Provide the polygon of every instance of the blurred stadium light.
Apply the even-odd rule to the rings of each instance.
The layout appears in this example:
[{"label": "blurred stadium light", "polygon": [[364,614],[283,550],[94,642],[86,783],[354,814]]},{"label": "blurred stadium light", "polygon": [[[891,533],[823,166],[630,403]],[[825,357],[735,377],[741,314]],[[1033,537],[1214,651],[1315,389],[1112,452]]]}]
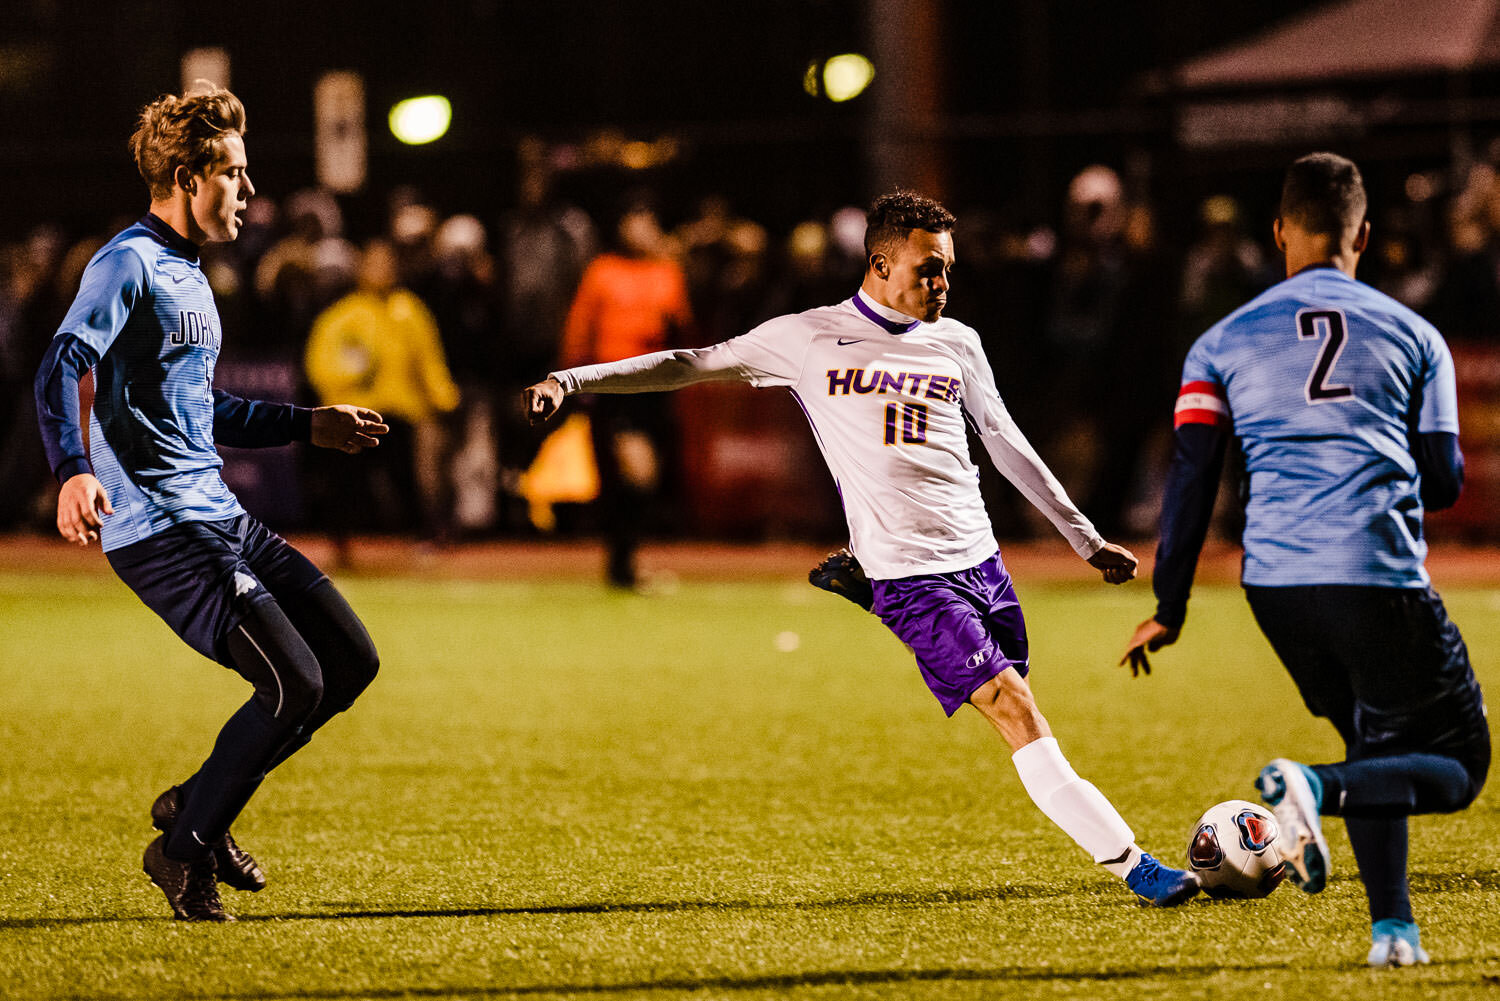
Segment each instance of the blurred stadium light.
[{"label": "blurred stadium light", "polygon": [[452,115],[451,103],[446,97],[439,95],[428,95],[402,100],[392,107],[389,117],[389,124],[392,134],[400,141],[409,145],[427,144],[440,138],[448,131]]},{"label": "blurred stadium light", "polygon": [[367,171],[367,134],[365,120],[365,97],[363,76],[350,70],[324,73],[316,84],[314,93],[316,170],[319,183],[335,192],[347,194],[357,191],[364,185]]},{"label": "blurred stadium light", "polygon": [[875,67],[867,57],[856,53],[848,53],[833,56],[825,64],[822,75],[824,92],[830,101],[841,102],[853,99],[865,91],[875,77]]},{"label": "blurred stadium light", "polygon": [[209,81],[221,87],[227,88],[231,87],[230,72],[230,56],[226,49],[219,47],[201,47],[187,50],[180,60],[181,89],[185,93],[191,89],[194,82],[201,79]]},{"label": "blurred stadium light", "polygon": [[840,103],[853,99],[863,93],[874,79],[875,73],[874,65],[866,56],[856,53],[846,53],[831,57],[822,63],[817,60],[810,61],[803,74],[803,90],[813,97],[825,96],[829,101]]}]

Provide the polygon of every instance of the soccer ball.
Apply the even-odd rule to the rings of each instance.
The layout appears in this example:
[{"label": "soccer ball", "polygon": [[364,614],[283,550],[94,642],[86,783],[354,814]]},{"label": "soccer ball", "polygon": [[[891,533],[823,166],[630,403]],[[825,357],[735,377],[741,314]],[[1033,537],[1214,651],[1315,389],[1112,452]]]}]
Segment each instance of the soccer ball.
[{"label": "soccer ball", "polygon": [[1261,806],[1242,800],[1232,800],[1217,804],[1205,812],[1195,825],[1188,847],[1189,865],[1208,894],[1216,898],[1261,898],[1270,894],[1285,878],[1287,871],[1280,847],[1279,827],[1273,815]]}]

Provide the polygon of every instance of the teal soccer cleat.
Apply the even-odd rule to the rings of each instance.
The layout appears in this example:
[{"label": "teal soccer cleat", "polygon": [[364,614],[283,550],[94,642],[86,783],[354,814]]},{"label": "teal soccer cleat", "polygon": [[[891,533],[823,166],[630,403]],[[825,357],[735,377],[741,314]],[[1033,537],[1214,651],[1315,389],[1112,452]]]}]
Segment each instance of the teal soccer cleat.
[{"label": "teal soccer cleat", "polygon": [[1418,926],[1414,923],[1393,919],[1385,919],[1372,924],[1372,945],[1367,958],[1368,966],[1379,968],[1393,968],[1430,963],[1430,956],[1421,946]]},{"label": "teal soccer cleat", "polygon": [[1193,873],[1164,866],[1148,853],[1142,853],[1142,857],[1125,877],[1127,885],[1136,895],[1143,906],[1170,907],[1183,903],[1197,894],[1201,888],[1197,878]]},{"label": "teal soccer cleat", "polygon": [[1262,800],[1272,809],[1284,840],[1282,852],[1291,869],[1290,877],[1305,893],[1314,894],[1325,888],[1330,867],[1329,850],[1322,831],[1319,812],[1321,801],[1321,780],[1306,766],[1286,758],[1276,758],[1262,769],[1255,783]]}]

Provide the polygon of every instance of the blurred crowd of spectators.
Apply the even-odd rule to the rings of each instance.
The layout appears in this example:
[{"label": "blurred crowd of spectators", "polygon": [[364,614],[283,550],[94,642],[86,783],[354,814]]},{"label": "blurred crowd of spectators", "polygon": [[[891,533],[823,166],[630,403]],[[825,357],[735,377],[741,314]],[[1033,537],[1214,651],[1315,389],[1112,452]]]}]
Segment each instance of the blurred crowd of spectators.
[{"label": "blurred crowd of spectators", "polygon": [[[337,198],[317,190],[253,199],[239,241],[204,248],[203,266],[216,294],[225,332],[220,378],[238,366],[279,365],[294,371],[299,402],[353,401],[390,417],[395,431],[374,456],[323,458],[309,478],[307,522],[329,532],[400,531],[439,541],[461,534],[524,531],[528,521],[516,487],[540,443],[519,409],[519,390],[553,368],[669,346],[706,344],[741,333],[768,317],[844,300],[856,288],[863,270],[863,209],[850,206],[774,233],[712,196],[670,218],[650,196],[637,190],[593,217],[556,195],[546,147],[522,144],[514,206],[500,218],[442,217],[415,190],[396,191],[378,236],[351,241]],[[1282,276],[1266,223],[1223,194],[1201,202],[1191,238],[1165,244],[1151,205],[1130,197],[1115,170],[1096,164],[1074,177],[1052,224],[1019,226],[980,206],[960,206],[952,315],[981,331],[1005,400],[1040,451],[1105,534],[1150,532],[1149,480],[1163,461],[1179,361],[1193,336]],[[1412,174],[1397,204],[1372,207],[1377,236],[1360,276],[1428,316],[1453,341],[1500,341],[1500,176],[1483,164],[1454,186],[1439,174]],[[0,252],[0,529],[51,524],[50,482],[37,437],[30,380],[91,256],[130,217],[82,238],[43,225]],[[1022,535],[1036,526],[1006,490],[992,490],[1000,531]]]}]

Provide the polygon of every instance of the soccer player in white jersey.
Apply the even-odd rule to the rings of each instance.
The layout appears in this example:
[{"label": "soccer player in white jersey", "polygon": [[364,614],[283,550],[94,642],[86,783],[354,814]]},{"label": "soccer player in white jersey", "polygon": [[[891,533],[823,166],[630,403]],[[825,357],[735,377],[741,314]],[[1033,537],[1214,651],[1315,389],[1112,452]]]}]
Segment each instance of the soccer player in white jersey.
[{"label": "soccer player in white jersey", "polygon": [[1262,769],[1256,784],[1288,837],[1294,880],[1308,894],[1325,887],[1330,861],[1319,816],[1342,816],[1369,901],[1372,967],[1426,963],[1407,883],[1408,815],[1463,810],[1480,793],[1489,770],[1491,745],[1483,698],[1458,627],[1448,617],[1424,567],[1423,511],[1452,505],[1463,481],[1453,361],[1439,332],[1414,312],[1354,278],[1370,235],[1365,188],[1355,163],[1334,154],[1315,152],[1288,167],[1274,232],[1288,278],[1216,323],[1195,342],[1185,361],[1175,416],[1175,450],[1165,489],[1153,583],[1158,610],[1136,628],[1123,660],[1149,672],[1148,654],[1176,641],[1184,624],[1194,570],[1209,522],[1229,438],[1239,439],[1249,477],[1242,581],[1257,622],[1313,713],[1330,720],[1346,744],[1345,761],[1311,766],[1279,757]]},{"label": "soccer player in white jersey", "polygon": [[1144,903],[1167,907],[1187,900],[1200,889],[1192,874],[1163,866],[1136,845],[1134,833],[1099,790],[1076,774],[1064,756],[1028,685],[1029,657],[1024,618],[989,523],[965,431],[972,424],[996,466],[1111,584],[1133,578],[1137,560],[1128,550],[1106,542],[1074,505],[1015,425],[1001,400],[975,330],[943,316],[954,257],[953,216],[933,200],[902,190],[877,199],[867,216],[867,270],[860,290],[843,303],[770,320],[744,335],[703,349],[666,351],[555,372],[525,391],[525,405],[534,422],[552,417],[568,394],[666,391],[703,381],[744,381],[756,387],[788,387],[806,412],[845,506],[853,553],[871,579],[874,612],[914,651],[924,679],[949,715],[968,702],[985,716],[1014,751],[1012,760],[1026,790],[1041,811],[1112,874],[1122,877]]}]

